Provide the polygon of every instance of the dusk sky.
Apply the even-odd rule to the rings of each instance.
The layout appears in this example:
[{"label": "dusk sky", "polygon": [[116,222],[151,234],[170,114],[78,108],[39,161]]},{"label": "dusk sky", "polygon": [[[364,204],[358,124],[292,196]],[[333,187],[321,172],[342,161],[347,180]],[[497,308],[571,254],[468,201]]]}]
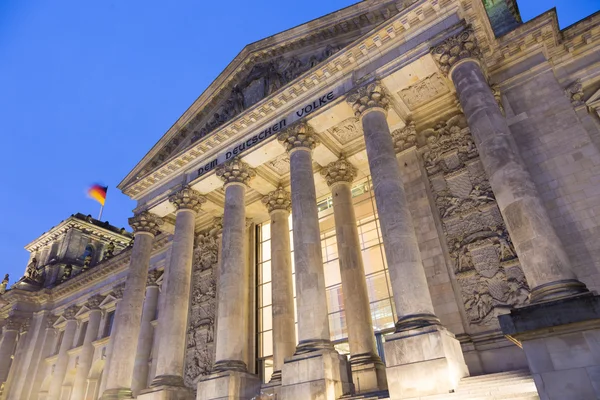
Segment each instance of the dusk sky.
[{"label": "dusk sky", "polygon": [[[3,152],[0,165],[4,175],[0,199],[0,274],[10,273],[12,285],[23,273],[29,255],[22,247],[73,213],[98,214],[99,204],[85,195],[86,189],[93,183],[103,183],[109,187],[103,219],[119,227],[126,227],[135,204],[116,189],[117,185],[245,45],[352,4],[351,0],[304,0],[300,2],[283,2],[279,0],[210,2],[193,0],[163,1],[0,0],[0,132]],[[597,11],[600,7],[600,0],[520,0],[519,5],[522,17],[526,21],[553,7],[557,7],[561,27],[565,27]]]}]

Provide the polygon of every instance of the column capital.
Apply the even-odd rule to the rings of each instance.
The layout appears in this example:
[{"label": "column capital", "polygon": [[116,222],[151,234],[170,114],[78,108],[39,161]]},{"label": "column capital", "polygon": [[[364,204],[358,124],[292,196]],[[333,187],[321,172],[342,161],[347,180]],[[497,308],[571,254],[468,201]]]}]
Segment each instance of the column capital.
[{"label": "column capital", "polygon": [[282,188],[284,187],[279,184],[278,188],[262,198],[263,203],[270,213],[271,213],[277,210],[284,210],[289,213],[291,210],[291,194]]},{"label": "column capital", "polygon": [[285,148],[288,153],[290,153],[296,150],[301,149],[312,151],[319,143],[314,131],[308,124],[301,122],[292,125],[278,135],[278,140]]},{"label": "column capital", "polygon": [[76,319],[76,315],[80,308],[75,305],[72,305],[64,310],[61,316],[65,319],[68,320],[74,320]]},{"label": "column capital", "polygon": [[202,204],[206,202],[206,198],[199,192],[186,185],[179,191],[169,196],[169,202],[174,205],[177,210],[182,210],[184,209],[191,210],[197,213],[200,209]]},{"label": "column capital", "polygon": [[147,232],[155,236],[158,232],[160,227],[164,222],[161,218],[147,211],[143,211],[128,219],[129,224],[135,232],[133,233],[143,232]]},{"label": "column capital", "polygon": [[255,177],[256,173],[247,163],[236,157],[216,168],[216,175],[223,181],[225,186],[237,183],[247,185],[251,179]]},{"label": "column capital", "polygon": [[21,317],[16,316],[12,315],[14,316],[9,316],[5,321],[3,328],[4,331],[8,331],[10,330],[15,331],[19,331],[24,321],[25,320]]},{"label": "column capital", "polygon": [[50,315],[47,317],[46,324],[46,329],[54,329],[54,325],[58,319],[58,316],[56,315]]},{"label": "column capital", "polygon": [[375,108],[381,109],[386,112],[389,107],[389,99],[385,90],[379,81],[375,81],[356,89],[347,96],[347,101],[353,108],[356,117],[361,117],[368,111]]},{"label": "column capital", "polygon": [[161,275],[161,271],[155,269],[148,272],[147,283],[147,287],[155,286],[159,286],[157,282]]},{"label": "column capital", "polygon": [[478,45],[473,29],[469,26],[468,28],[454,36],[447,38],[440,44],[431,49],[431,54],[442,72],[449,76],[452,70],[461,60],[472,59],[481,65],[481,51]]},{"label": "column capital", "polygon": [[100,305],[104,299],[104,296],[98,294],[89,298],[85,305],[88,309],[93,310],[100,310]]},{"label": "column capital", "polygon": [[348,162],[343,154],[337,161],[332,162],[325,167],[320,171],[321,174],[325,179],[329,187],[333,187],[335,184],[342,183],[346,183],[351,184],[357,175],[357,170],[349,161]]}]

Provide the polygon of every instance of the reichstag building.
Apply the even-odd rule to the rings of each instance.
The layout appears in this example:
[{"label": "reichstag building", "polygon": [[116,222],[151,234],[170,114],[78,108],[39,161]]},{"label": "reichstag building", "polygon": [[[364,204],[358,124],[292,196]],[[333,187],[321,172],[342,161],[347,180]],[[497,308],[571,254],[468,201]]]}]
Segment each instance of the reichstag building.
[{"label": "reichstag building", "polygon": [[25,246],[31,255],[22,278],[0,284],[0,398],[7,400],[167,400],[508,399],[577,400],[600,399],[600,222],[600,13],[560,30],[554,8],[523,24],[515,0],[367,0],[247,46],[173,125],[119,185],[119,189],[137,203],[126,230],[82,214],[74,214]]}]

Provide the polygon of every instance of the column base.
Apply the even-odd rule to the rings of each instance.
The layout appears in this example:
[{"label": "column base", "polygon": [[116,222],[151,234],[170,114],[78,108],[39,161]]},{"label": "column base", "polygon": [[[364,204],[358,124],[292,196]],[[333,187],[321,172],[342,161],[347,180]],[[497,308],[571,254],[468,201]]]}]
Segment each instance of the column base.
[{"label": "column base", "polygon": [[282,383],[278,400],[310,400],[314,399],[335,400],[345,394],[352,393],[353,389],[348,362],[346,358],[333,349],[330,341],[329,349],[297,354],[285,360],[282,370]]},{"label": "column base", "polygon": [[508,338],[521,347],[524,351],[540,397],[546,400],[587,399],[600,398],[600,296],[591,293],[535,304],[511,310],[510,314],[499,316],[500,325],[503,332]]},{"label": "column base", "polygon": [[155,386],[153,381],[153,386],[140,392],[137,398],[139,400],[193,400],[193,394],[191,389],[187,387],[181,386],[173,386],[165,385]]},{"label": "column base", "polygon": [[550,301],[562,298],[571,297],[589,292],[585,284],[576,279],[568,279],[566,280],[557,281],[542,285],[532,288],[530,296],[530,303],[536,303],[544,301]]},{"label": "column base", "polygon": [[395,400],[439,394],[446,394],[456,389],[460,380],[469,375],[460,344],[453,334],[440,325],[430,325],[413,329],[405,329],[388,336],[386,336],[384,346],[390,399]]},{"label": "column base", "polygon": [[119,400],[132,399],[134,398],[131,389],[124,388],[120,388],[118,389],[111,389],[105,390],[102,396],[101,395],[101,400]]},{"label": "column base", "polygon": [[217,372],[202,378],[198,383],[196,400],[250,400],[259,394],[261,387],[261,382],[258,376],[247,372],[231,371],[226,371],[222,372]]},{"label": "column base", "polygon": [[386,371],[385,366],[377,354],[366,354],[352,355],[350,359],[350,364],[355,392],[357,394],[383,391],[388,389]]}]

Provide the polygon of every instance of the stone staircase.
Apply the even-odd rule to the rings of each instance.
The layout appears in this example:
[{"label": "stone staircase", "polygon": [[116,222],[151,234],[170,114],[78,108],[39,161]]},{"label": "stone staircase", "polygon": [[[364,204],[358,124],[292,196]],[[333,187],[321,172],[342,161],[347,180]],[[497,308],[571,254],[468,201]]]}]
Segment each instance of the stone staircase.
[{"label": "stone staircase", "polygon": [[[519,400],[540,400],[532,377],[528,370],[521,370],[470,377],[462,379],[457,389],[454,393],[413,398],[406,400]],[[390,399],[383,392],[366,395],[343,396],[340,400],[352,400],[356,399],[365,400],[377,400]]]}]

